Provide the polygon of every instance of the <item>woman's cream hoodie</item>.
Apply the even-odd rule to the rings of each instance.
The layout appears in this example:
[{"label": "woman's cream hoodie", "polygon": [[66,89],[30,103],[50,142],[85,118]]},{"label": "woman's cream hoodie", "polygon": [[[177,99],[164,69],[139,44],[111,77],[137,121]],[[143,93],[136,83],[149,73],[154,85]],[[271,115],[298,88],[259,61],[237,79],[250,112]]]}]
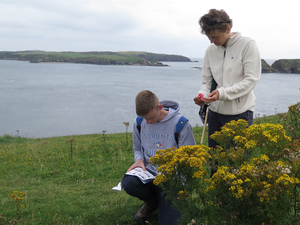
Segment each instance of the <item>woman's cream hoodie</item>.
[{"label": "woman's cream hoodie", "polygon": [[212,75],[217,84],[217,89],[219,92],[219,100],[211,103],[209,107],[212,111],[225,115],[234,115],[242,113],[248,110],[254,111],[255,101],[255,96],[253,91],[261,75],[261,58],[255,41],[249,38],[241,36],[241,33],[235,33],[228,41],[226,47],[211,44],[206,51],[202,69],[202,84],[199,93],[207,94],[211,91]]}]

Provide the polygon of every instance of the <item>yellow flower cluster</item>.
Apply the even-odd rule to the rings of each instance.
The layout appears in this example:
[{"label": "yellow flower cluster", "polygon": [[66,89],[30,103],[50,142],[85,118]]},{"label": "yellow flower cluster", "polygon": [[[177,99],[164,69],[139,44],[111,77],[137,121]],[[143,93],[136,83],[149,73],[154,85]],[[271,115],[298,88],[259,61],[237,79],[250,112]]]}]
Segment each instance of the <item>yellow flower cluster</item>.
[{"label": "yellow flower cluster", "polygon": [[184,200],[188,198],[188,194],[187,191],[179,191],[178,194],[178,200]]},{"label": "yellow flower cluster", "polygon": [[161,172],[161,174],[157,176],[154,182],[157,185],[165,182],[173,177],[182,176],[185,172],[190,171],[194,173],[191,175],[195,178],[201,178],[206,174],[205,165],[210,157],[211,157],[208,152],[209,148],[203,145],[195,145],[191,146],[182,146],[177,149],[173,148],[171,149],[169,148],[165,150],[157,150],[156,155],[150,158],[150,163],[154,164],[159,166],[157,170],[159,172]]},{"label": "yellow flower cluster", "polygon": [[252,160],[252,164],[253,162],[255,165],[259,165],[265,162],[268,162],[269,161],[269,157],[267,155],[263,154],[258,158],[252,158],[251,162]]},{"label": "yellow flower cluster", "polygon": [[236,121],[232,121],[223,126],[220,131],[216,132],[211,135],[211,138],[218,142],[220,146],[225,147],[233,140],[237,146],[247,149],[253,149],[264,146],[264,148],[268,148],[272,146],[278,147],[278,143],[286,141],[291,141],[291,139],[287,136],[285,131],[282,125],[278,124],[271,124],[267,123],[263,124],[255,124],[248,127],[247,121],[243,120]]},{"label": "yellow flower cluster", "polygon": [[247,121],[243,120],[239,120],[237,121],[232,121],[224,125],[221,129],[221,131],[218,131],[211,135],[210,137],[215,140],[222,145],[223,143],[225,147],[231,140],[232,140],[236,137],[237,141],[243,143],[244,143],[243,134],[248,125]]},{"label": "yellow flower cluster", "polygon": [[156,185],[158,185],[158,184],[166,182],[168,180],[166,176],[162,174],[158,174],[160,175],[157,175],[153,183]]},{"label": "yellow flower cluster", "polygon": [[252,174],[256,171],[256,167],[252,164],[250,163],[246,163],[240,167],[239,172],[240,170],[239,174],[245,175]]},{"label": "yellow flower cluster", "polygon": [[247,140],[251,140],[255,141],[257,146],[261,146],[265,145],[266,146],[273,145],[277,147],[279,142],[287,141],[291,141],[291,140],[286,134],[286,132],[281,124],[272,124],[266,123],[264,124],[257,124],[249,126],[245,131],[246,136],[245,136]]},{"label": "yellow flower cluster", "polygon": [[[271,196],[270,190],[272,189],[270,189],[272,185],[269,183],[265,181],[261,182],[261,188],[257,193],[257,197],[259,198],[259,201],[263,203],[263,202],[268,203],[270,200],[270,194]],[[274,197],[272,198],[275,200],[278,198]]]},{"label": "yellow flower cluster", "polygon": [[221,186],[224,179],[224,181],[234,179],[236,178],[234,174],[229,174],[227,173],[228,167],[222,166],[220,167],[219,167],[217,171],[212,177],[212,179],[206,181],[211,184],[209,185],[211,186],[206,187],[205,191],[208,192],[214,189],[220,185]]},{"label": "yellow flower cluster", "polygon": [[233,196],[238,199],[242,199],[243,198],[244,190],[242,186],[240,186],[242,185],[236,182],[236,184],[231,186],[229,189],[232,193]]},{"label": "yellow flower cluster", "polygon": [[247,139],[245,137],[238,135],[236,136],[235,136],[233,140],[234,140],[234,142],[240,146],[244,146],[247,142]]},{"label": "yellow flower cluster", "polygon": [[25,195],[26,197],[26,193],[22,192],[14,191],[13,193],[8,195],[9,196],[14,200],[19,201],[23,200],[24,198]]},{"label": "yellow flower cluster", "polygon": [[245,143],[245,148],[248,149],[252,149],[256,147],[257,146],[257,142],[255,140],[251,140]]},{"label": "yellow flower cluster", "polygon": [[290,190],[297,184],[299,184],[299,179],[295,177],[291,177],[285,173],[291,173],[290,167],[281,161],[270,161],[270,158],[265,154],[263,154],[258,157],[253,159],[249,162],[245,162],[240,167],[236,168],[220,166],[217,171],[208,182],[210,185],[204,190],[207,192],[214,190],[228,190],[234,198],[242,200],[246,197],[251,197],[255,193],[261,203],[269,203],[271,199],[276,200],[279,193],[290,193]]},{"label": "yellow flower cluster", "polygon": [[290,177],[289,175],[285,174],[283,174],[283,175],[279,177],[276,181],[277,184],[282,184],[286,186],[297,184],[299,184],[299,179],[294,177]]}]

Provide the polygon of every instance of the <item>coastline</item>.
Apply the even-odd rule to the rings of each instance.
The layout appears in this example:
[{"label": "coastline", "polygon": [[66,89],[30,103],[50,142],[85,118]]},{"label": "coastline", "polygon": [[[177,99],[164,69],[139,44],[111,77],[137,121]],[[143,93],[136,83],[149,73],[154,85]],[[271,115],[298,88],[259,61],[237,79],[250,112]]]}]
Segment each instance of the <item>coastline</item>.
[{"label": "coastline", "polygon": [[191,62],[191,60],[187,57],[179,55],[174,55],[160,54],[145,52],[57,52],[35,51],[20,51],[18,52],[0,52],[0,59],[27,61],[31,63],[76,63],[85,64],[108,65],[114,65],[155,66],[168,66],[160,62]]}]

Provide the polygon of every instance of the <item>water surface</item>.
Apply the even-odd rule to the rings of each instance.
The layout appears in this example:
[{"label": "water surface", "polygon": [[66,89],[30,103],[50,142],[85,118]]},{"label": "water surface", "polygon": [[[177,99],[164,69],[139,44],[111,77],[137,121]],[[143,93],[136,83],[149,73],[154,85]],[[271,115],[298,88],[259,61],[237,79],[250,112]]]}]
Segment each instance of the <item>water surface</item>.
[{"label": "water surface", "polygon": [[[178,101],[181,106],[181,114],[188,118],[193,127],[197,124],[202,125],[198,115],[199,107],[193,103],[193,99],[201,86],[201,70],[194,68],[202,65],[202,61],[197,62],[163,62],[169,67],[123,66],[113,66],[82,64],[42,63],[37,64],[19,61],[0,60],[0,103],[1,107],[0,116],[0,135],[6,134],[15,135],[19,129],[19,135],[29,137],[44,137],[99,133],[105,130],[109,133],[125,132],[126,128],[123,122],[130,122],[129,131],[132,131],[132,125],[136,116],[134,101],[136,95],[140,90],[148,89],[156,93],[160,100],[167,99]],[[280,112],[286,112],[289,106],[298,102],[300,94],[300,74],[263,74],[255,90],[257,99],[254,115],[273,115]]]}]

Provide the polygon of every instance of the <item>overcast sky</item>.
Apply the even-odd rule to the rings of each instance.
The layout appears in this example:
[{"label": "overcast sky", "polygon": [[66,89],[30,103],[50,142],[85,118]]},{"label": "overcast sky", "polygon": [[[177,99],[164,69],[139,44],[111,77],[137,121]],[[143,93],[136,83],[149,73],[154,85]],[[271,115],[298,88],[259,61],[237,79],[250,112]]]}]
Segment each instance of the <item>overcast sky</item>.
[{"label": "overcast sky", "polygon": [[199,18],[211,8],[224,9],[233,20],[232,32],[239,31],[245,36],[251,37],[256,41],[261,53],[261,58],[268,59],[291,59],[300,58],[300,47],[299,38],[300,34],[299,23],[299,5],[297,0],[276,1],[272,0],[254,0],[250,1],[232,0],[213,0],[209,1],[195,0],[0,0],[0,51],[38,50],[53,51],[145,51],[149,52],[184,55],[190,58],[202,58],[209,43],[207,37],[201,34],[198,23]]}]

